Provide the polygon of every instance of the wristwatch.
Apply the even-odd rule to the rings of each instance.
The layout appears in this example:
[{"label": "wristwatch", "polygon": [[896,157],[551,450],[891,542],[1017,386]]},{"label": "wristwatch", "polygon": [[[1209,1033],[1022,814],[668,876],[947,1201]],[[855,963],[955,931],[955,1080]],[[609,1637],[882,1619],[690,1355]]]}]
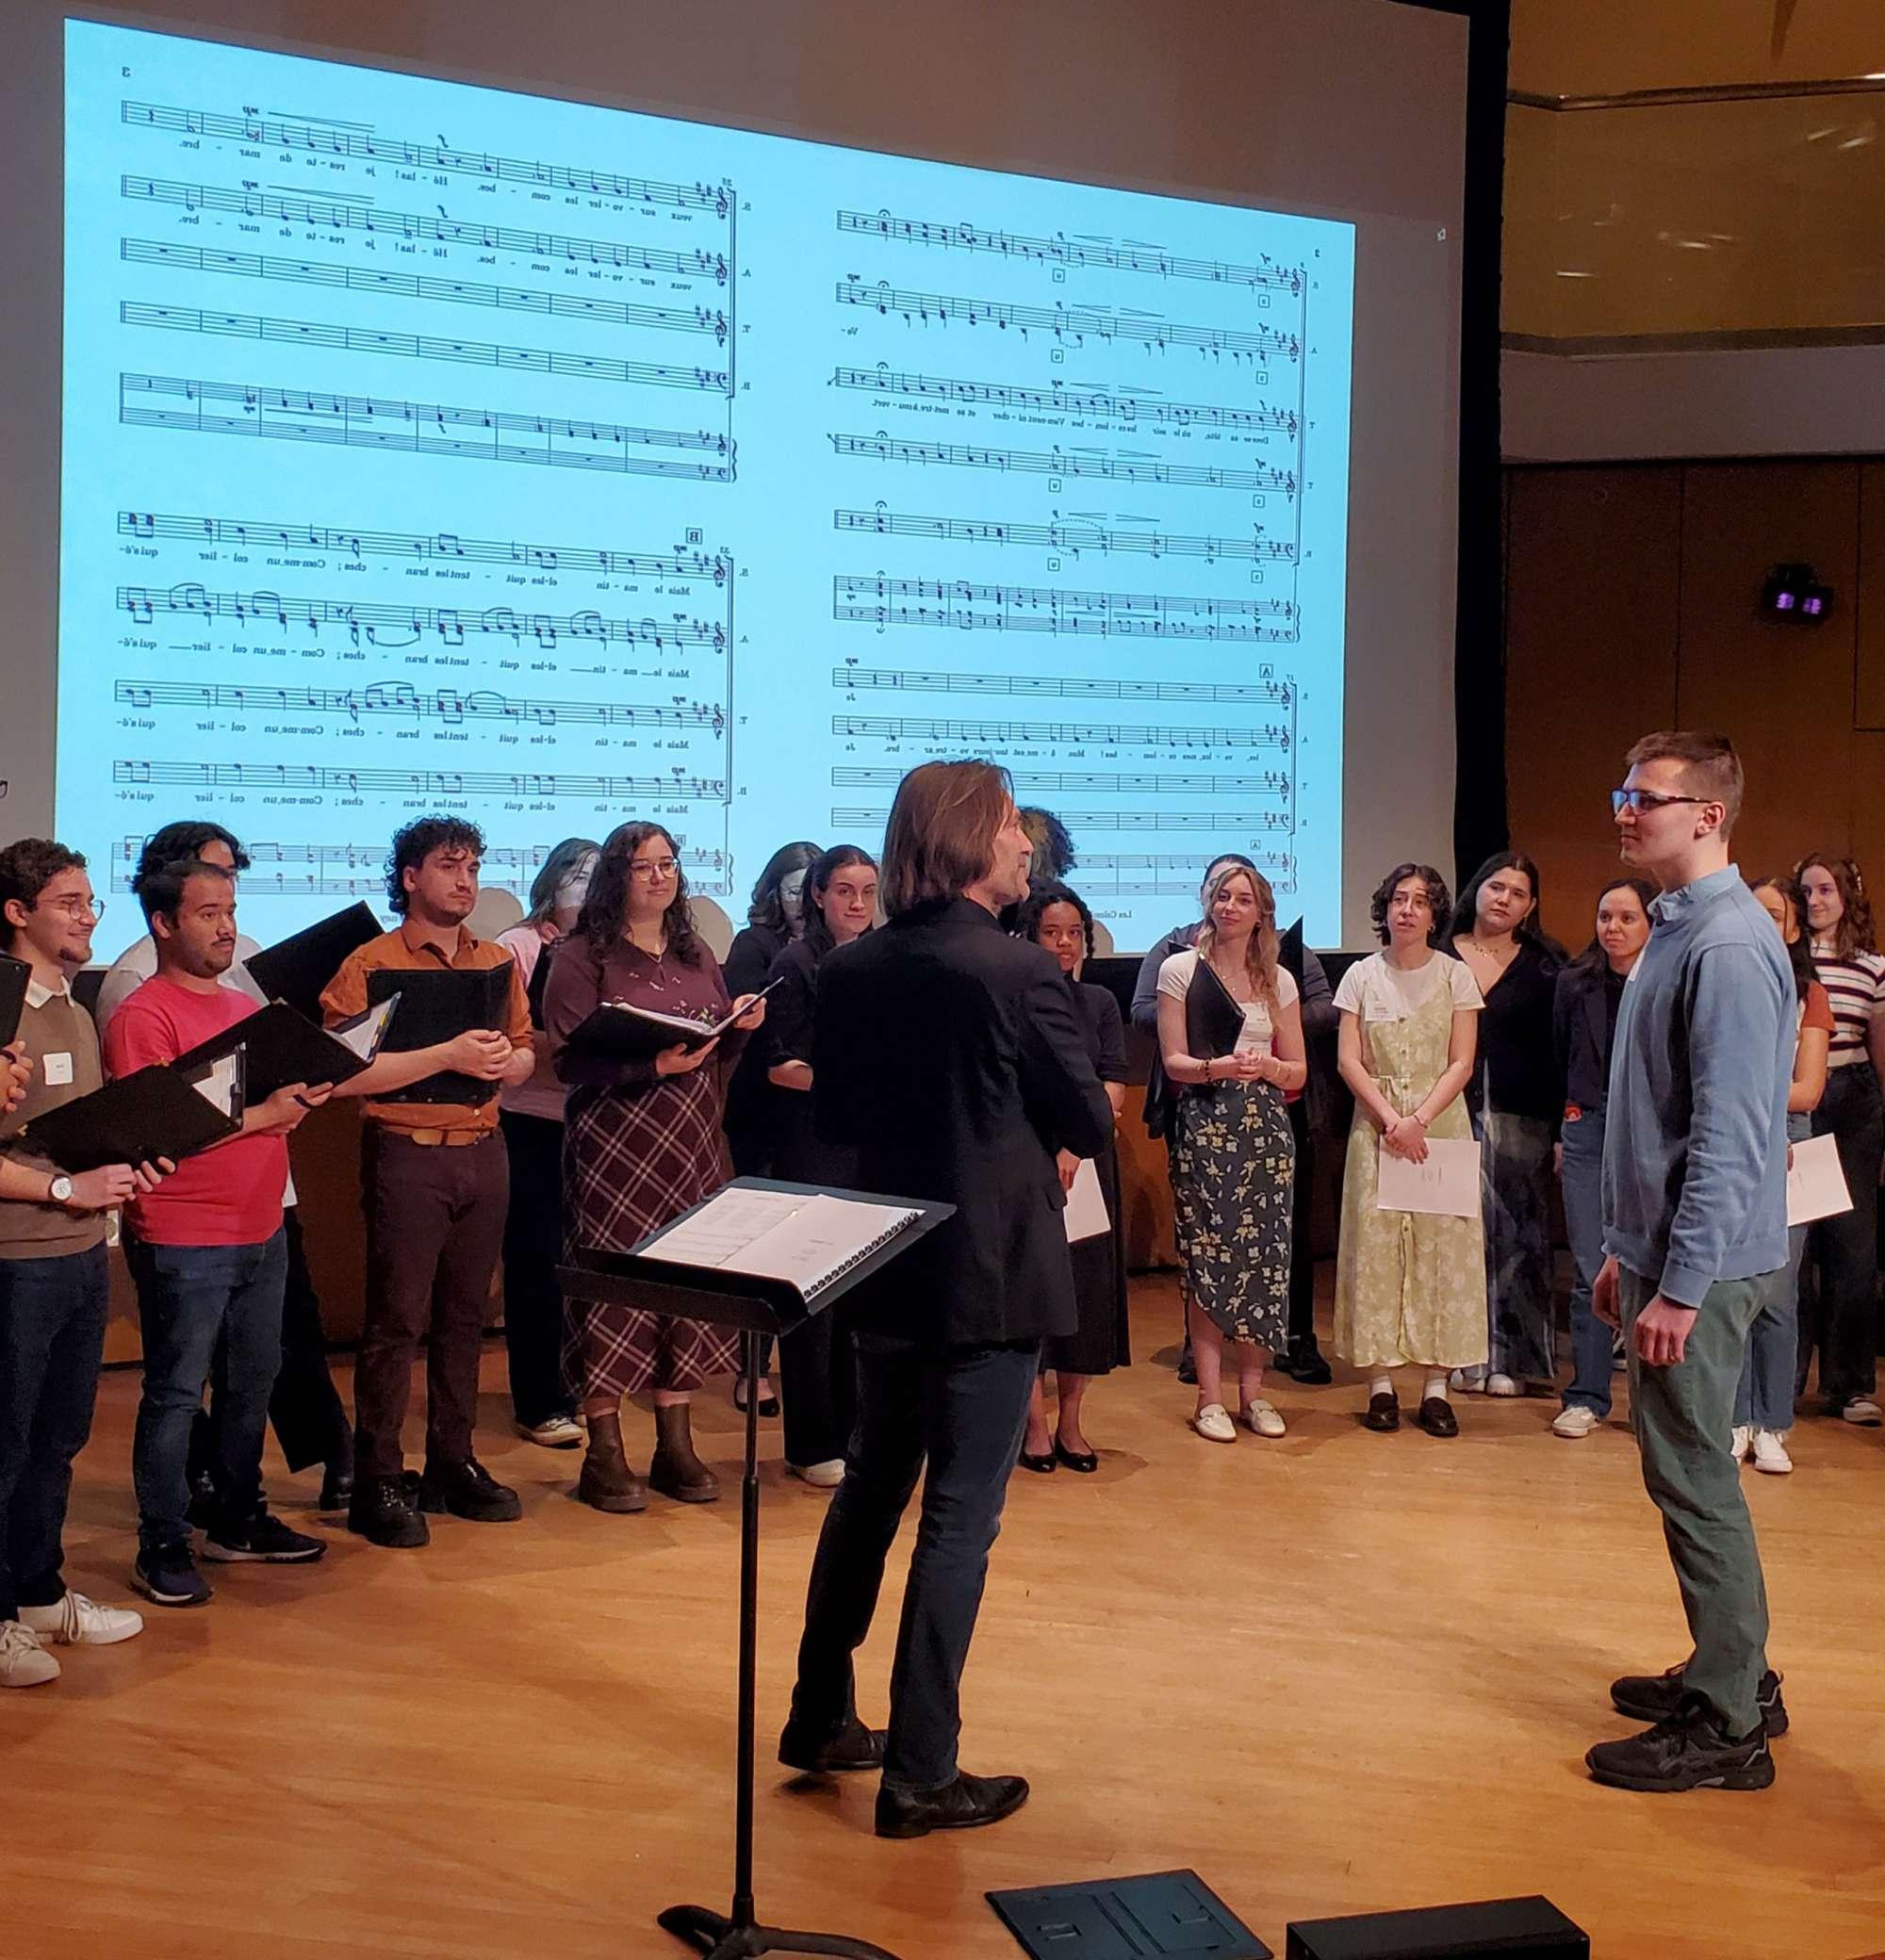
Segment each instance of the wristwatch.
[{"label": "wristwatch", "polygon": [[74,1181],[69,1175],[57,1174],[50,1179],[48,1200],[52,1204],[66,1205],[71,1202],[74,1190]]}]

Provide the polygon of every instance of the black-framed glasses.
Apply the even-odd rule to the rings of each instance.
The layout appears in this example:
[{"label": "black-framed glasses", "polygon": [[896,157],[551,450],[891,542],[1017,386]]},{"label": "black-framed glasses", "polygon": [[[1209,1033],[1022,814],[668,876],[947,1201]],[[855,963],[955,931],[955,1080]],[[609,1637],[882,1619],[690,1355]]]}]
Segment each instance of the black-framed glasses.
[{"label": "black-framed glasses", "polygon": [[1638,813],[1659,809],[1668,806],[1684,804],[1703,805],[1717,799],[1685,795],[1670,795],[1640,789],[1621,788],[1611,791],[1611,799],[1614,814],[1619,814],[1627,808]]}]

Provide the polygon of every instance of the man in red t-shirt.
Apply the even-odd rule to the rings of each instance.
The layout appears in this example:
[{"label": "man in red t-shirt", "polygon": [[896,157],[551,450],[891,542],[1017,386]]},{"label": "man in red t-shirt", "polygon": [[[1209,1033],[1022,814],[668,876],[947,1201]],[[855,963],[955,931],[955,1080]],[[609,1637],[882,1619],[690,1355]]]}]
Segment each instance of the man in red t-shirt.
[{"label": "man in red t-shirt", "polygon": [[[248,1107],[241,1135],[185,1161],[165,1184],[126,1206],[124,1250],[138,1289],[145,1378],[134,1439],[133,1475],[139,1510],[139,1548],[131,1583],[156,1605],[205,1604],[212,1590],[194,1567],[189,1538],[188,1462],[190,1428],[213,1369],[216,1504],[205,1528],[205,1557],[221,1561],[309,1562],[323,1555],[324,1543],[289,1529],[266,1510],[259,1471],[270,1395],[278,1369],[287,1258],[282,1218],[289,1133],[332,1089],[301,1084]],[[146,875],[139,895],[157,950],[157,972],[126,999],[107,1029],[103,1059],[112,1078],[168,1062],[257,1012],[254,1001],[219,983],[236,956],[236,887],[227,870],[194,859]]]}]

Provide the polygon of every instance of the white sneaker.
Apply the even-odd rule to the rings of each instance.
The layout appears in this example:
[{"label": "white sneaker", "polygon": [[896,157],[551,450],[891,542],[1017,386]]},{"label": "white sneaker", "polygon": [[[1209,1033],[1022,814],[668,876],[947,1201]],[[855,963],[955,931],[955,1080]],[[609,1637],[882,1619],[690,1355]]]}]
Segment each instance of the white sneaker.
[{"label": "white sneaker", "polygon": [[526,1440],[544,1447],[565,1449],[578,1447],[583,1441],[583,1431],[570,1416],[559,1414],[540,1424],[527,1425],[520,1422],[514,1425],[517,1433]]},{"label": "white sneaker", "polygon": [[1455,1393],[1483,1393],[1486,1391],[1487,1380],[1483,1372],[1477,1370],[1470,1371],[1457,1368],[1451,1371],[1449,1378],[1449,1388]]},{"label": "white sneaker", "polygon": [[1877,1427],[1885,1420],[1885,1414],[1877,1401],[1868,1396],[1858,1396],[1848,1400],[1841,1410],[1842,1420],[1856,1426]]},{"label": "white sneaker", "polygon": [[1752,1450],[1754,1467],[1759,1471],[1776,1475],[1791,1474],[1795,1465],[1785,1446],[1785,1433],[1759,1428],[1753,1432]]},{"label": "white sneaker", "polygon": [[1735,1425],[1732,1429],[1731,1440],[1731,1454],[1736,1462],[1746,1462],[1749,1454],[1753,1432],[1750,1426]]},{"label": "white sneaker", "polygon": [[59,1662],[42,1648],[36,1634],[20,1621],[8,1620],[0,1623],[0,1687],[23,1688],[57,1679],[61,1672]]},{"label": "white sneaker", "polygon": [[1236,1441],[1236,1429],[1224,1407],[1220,1403],[1212,1403],[1199,1409],[1189,1420],[1192,1428],[1205,1439],[1219,1443],[1232,1443]]},{"label": "white sneaker", "polygon": [[39,1638],[62,1644],[109,1645],[128,1640],[143,1632],[144,1620],[137,1610],[102,1606],[77,1592],[68,1591],[58,1603],[46,1607],[23,1607],[19,1613],[19,1622]]},{"label": "white sneaker", "polygon": [[1516,1397],[1521,1396],[1523,1392],[1518,1382],[1507,1374],[1492,1372],[1484,1380],[1484,1391],[1488,1396],[1503,1397]]},{"label": "white sneaker", "polygon": [[1269,1400],[1259,1397],[1242,1411],[1239,1418],[1254,1434],[1270,1438],[1283,1437],[1287,1432],[1286,1424],[1280,1413]]},{"label": "white sneaker", "polygon": [[1582,1403],[1564,1407],[1551,1425],[1552,1432],[1559,1436],[1571,1439],[1579,1439],[1588,1436],[1602,1421],[1594,1410]]},{"label": "white sneaker", "polygon": [[816,1488],[833,1488],[842,1483],[845,1473],[845,1463],[843,1458],[823,1461],[803,1466],[787,1463],[785,1467],[789,1474]]}]

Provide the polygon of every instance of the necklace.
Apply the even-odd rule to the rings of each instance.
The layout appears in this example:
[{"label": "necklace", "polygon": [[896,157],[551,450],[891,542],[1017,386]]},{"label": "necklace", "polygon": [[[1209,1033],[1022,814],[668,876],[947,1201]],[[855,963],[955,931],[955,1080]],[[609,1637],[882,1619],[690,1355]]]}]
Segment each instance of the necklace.
[{"label": "necklace", "polygon": [[1483,941],[1475,935],[1469,934],[1465,943],[1467,948],[1471,954],[1494,966],[1503,968],[1516,956],[1517,946],[1516,940],[1501,952]]}]

